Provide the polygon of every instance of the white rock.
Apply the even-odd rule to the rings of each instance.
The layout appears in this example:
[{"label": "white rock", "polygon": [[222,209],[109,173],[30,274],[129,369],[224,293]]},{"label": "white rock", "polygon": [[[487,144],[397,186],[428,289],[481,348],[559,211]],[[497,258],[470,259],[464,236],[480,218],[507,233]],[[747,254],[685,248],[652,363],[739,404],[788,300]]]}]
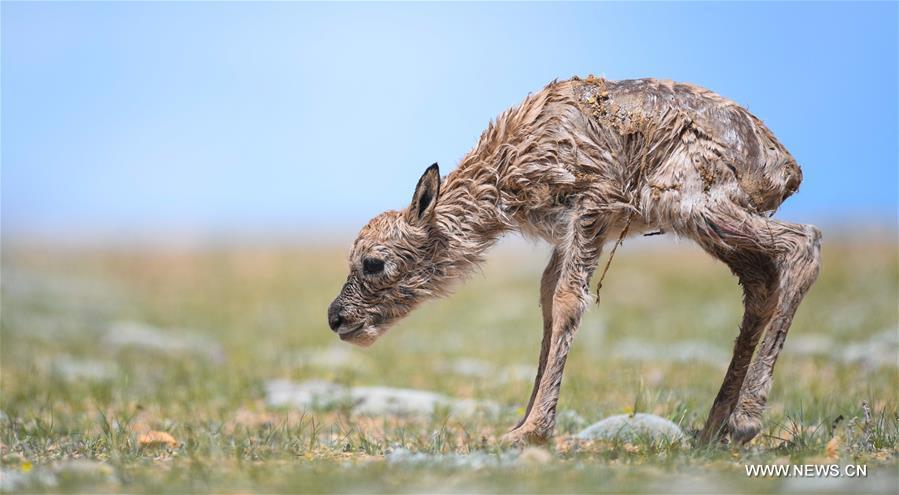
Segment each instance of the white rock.
[{"label": "white rock", "polygon": [[607,440],[618,439],[631,441],[643,438],[650,438],[654,441],[682,441],[686,439],[682,430],[674,423],[662,417],[643,413],[638,413],[634,415],[617,415],[606,418],[592,425],[579,433],[577,437],[584,440],[599,439]]},{"label": "white rock", "polygon": [[806,334],[788,338],[785,347],[785,352],[800,355],[814,356],[830,354],[838,347],[831,338],[825,335]]},{"label": "white rock", "polygon": [[488,378],[494,375],[496,371],[495,366],[491,363],[486,361],[470,358],[461,358],[439,364],[435,369],[440,372],[453,374],[473,378]]},{"label": "white rock", "polygon": [[57,479],[52,473],[39,468],[35,468],[29,472],[24,472],[17,469],[0,469],[0,492],[7,493],[21,491],[26,488],[43,487],[43,488],[54,487],[57,485]]},{"label": "white rock", "polygon": [[54,374],[66,380],[74,382],[83,380],[92,381],[109,381],[114,379],[118,373],[118,366],[113,362],[77,359],[70,356],[60,356],[53,359],[50,366]]},{"label": "white rock", "polygon": [[105,344],[115,349],[136,347],[136,348],[164,353],[190,353],[203,355],[214,362],[222,362],[224,358],[224,352],[220,345],[210,339],[182,330],[176,332],[163,330],[148,324],[132,321],[116,322],[111,325],[104,338]]},{"label": "white rock", "polygon": [[302,409],[326,409],[335,406],[341,402],[349,400],[347,388],[337,384],[319,380],[311,380],[299,383],[281,379],[267,381],[264,385],[267,405],[278,407],[287,406]]},{"label": "white rock", "polygon": [[124,292],[106,281],[59,274],[50,274],[45,272],[14,266],[4,266],[2,285],[4,292],[4,298],[18,303],[30,301],[41,301],[54,313],[61,313],[69,318],[73,315],[83,317],[104,315],[124,303],[122,296]]},{"label": "white rock", "polygon": [[561,433],[570,433],[584,428],[588,423],[588,421],[575,411],[570,409],[558,412],[556,416],[556,429]]},{"label": "white rock", "polygon": [[312,380],[298,383],[287,380],[272,380],[265,383],[266,400],[270,406],[287,406],[303,409],[326,409],[343,403],[350,404],[354,413],[371,416],[394,415],[428,415],[441,408],[446,408],[452,413],[462,415],[472,415],[479,412],[496,413],[500,410],[499,406],[490,402],[482,402],[469,399],[453,399],[435,392],[420,390],[373,386],[348,388],[334,383],[318,380]]},{"label": "white rock", "polygon": [[438,466],[442,468],[462,468],[474,470],[513,466],[521,454],[516,450],[507,450],[496,454],[477,451],[466,454],[451,453],[447,454],[430,454],[419,452],[412,452],[404,448],[395,448],[385,453],[385,460],[391,464],[396,464],[422,466]]},{"label": "white rock", "polygon": [[452,401],[440,394],[428,391],[385,387],[358,387],[351,390],[350,394],[355,405],[355,411],[361,414],[374,416],[385,415],[426,415],[431,413],[438,407],[453,407]]},{"label": "white rock", "polygon": [[838,343],[826,335],[800,335],[793,338],[788,338],[785,348],[786,352],[802,355],[817,356],[829,356],[846,364],[858,364],[869,368],[888,367],[899,367],[899,329],[887,329],[863,340],[850,341],[843,343]]},{"label": "white rock", "polygon": [[517,382],[533,382],[536,374],[536,366],[530,366],[522,364],[514,364],[500,369],[497,376],[497,382],[503,384]]},{"label": "white rock", "polygon": [[885,367],[899,367],[899,329],[888,329],[874,335],[865,341],[850,342],[834,350],[834,355],[845,362],[860,364],[870,368]]},{"label": "white rock", "polygon": [[22,491],[29,488],[40,488],[45,489],[58,486],[61,481],[76,479],[83,480],[103,480],[107,482],[116,482],[113,468],[105,463],[97,461],[80,459],[76,460],[58,462],[51,465],[44,465],[34,466],[29,472],[24,472],[18,469],[0,469],[0,491],[5,493]]},{"label": "white rock", "polygon": [[57,463],[52,466],[53,473],[60,478],[77,478],[104,479],[110,482],[115,481],[114,469],[109,465],[103,462],[84,459],[80,459]]},{"label": "white rock", "polygon": [[300,351],[296,356],[296,361],[302,366],[325,370],[330,370],[337,369],[361,372],[367,371],[371,369],[371,362],[370,358],[360,353],[347,345],[334,346],[309,348]]},{"label": "white rock", "polygon": [[523,381],[533,381],[536,371],[535,367],[519,364],[515,364],[503,367],[499,367],[487,361],[470,358],[460,358],[451,361],[440,363],[434,368],[439,372],[483,380],[489,384],[499,385]]},{"label": "white rock", "polygon": [[611,354],[619,358],[644,361],[679,362],[693,363],[698,362],[715,366],[726,366],[729,362],[731,356],[729,352],[703,341],[692,341],[688,340],[661,344],[635,339],[627,339],[621,341],[613,347]]},{"label": "white rock", "polygon": [[872,340],[888,345],[895,346],[899,346],[899,328],[887,328],[872,337]]}]

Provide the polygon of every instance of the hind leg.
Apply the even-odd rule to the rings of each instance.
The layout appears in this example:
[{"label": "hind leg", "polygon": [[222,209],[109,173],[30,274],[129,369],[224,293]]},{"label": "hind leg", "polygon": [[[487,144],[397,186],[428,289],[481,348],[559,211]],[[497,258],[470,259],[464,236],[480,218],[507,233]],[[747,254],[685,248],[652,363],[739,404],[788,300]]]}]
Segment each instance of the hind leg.
[{"label": "hind leg", "polygon": [[766,323],[770,320],[776,298],[777,280],[778,274],[771,258],[762,254],[745,251],[725,251],[709,247],[709,252],[727,264],[738,278],[744,293],[744,313],[739,335],[734,344],[733,356],[720,389],[715,399],[704,427],[700,435],[700,442],[706,443],[726,432],[727,422],[735,407],[754,352]]},{"label": "hind leg", "polygon": [[[761,416],[770,386],[773,366],[797,307],[818,273],[820,231],[814,227],[782,222],[750,213],[734,205],[724,204],[717,208],[703,210],[687,234],[699,242],[706,250],[727,263],[743,285],[745,313],[732,360],[701,435],[701,441],[707,441],[728,430],[736,442],[746,442],[757,434],[761,426]],[[766,335],[755,362],[749,365],[758,340],[764,331]]]},{"label": "hind leg", "polygon": [[813,226],[776,222],[780,231],[778,266],[780,273],[778,292],[774,316],[766,331],[765,336],[742,387],[738,403],[728,423],[732,439],[738,443],[746,443],[756,436],[761,428],[761,420],[772,383],[774,367],[795,313],[804,296],[817,277],[820,267],[820,230]]}]

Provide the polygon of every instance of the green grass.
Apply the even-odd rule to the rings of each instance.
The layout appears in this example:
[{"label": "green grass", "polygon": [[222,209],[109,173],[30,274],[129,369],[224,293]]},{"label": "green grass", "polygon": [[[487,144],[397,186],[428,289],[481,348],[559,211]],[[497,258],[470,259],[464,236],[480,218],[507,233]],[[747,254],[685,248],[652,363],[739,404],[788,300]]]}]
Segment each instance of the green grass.
[{"label": "green grass", "polygon": [[[575,492],[628,491],[742,492],[812,490],[896,492],[899,424],[897,417],[897,247],[894,242],[826,242],[822,274],[798,313],[779,362],[763,433],[750,446],[704,448],[653,441],[575,443],[570,437],[583,426],[615,413],[648,412],[671,419],[688,432],[700,428],[719,386],[741,314],[740,291],[727,269],[688,245],[620,250],[605,282],[601,304],[587,313],[568,363],[558,411],[577,413],[561,419],[548,461],[528,455],[514,461],[494,440],[516,422],[530,393],[531,379],[502,371],[535,367],[541,330],[537,294],[544,256],[539,249],[501,247],[478,275],[449,298],[425,305],[367,350],[353,349],[349,360],[314,359],[322,349],[343,346],[326,327],[325,310],[345,279],[345,248],[221,248],[196,251],[133,249],[99,251],[12,246],[4,249],[0,338],[0,449],[5,486],[14,491],[91,492],[248,492],[394,492],[398,491]],[[423,417],[359,417],[346,405],[307,411],[270,407],[265,402],[264,383],[275,378],[424,389],[458,398],[495,401],[502,407],[499,414],[462,417],[441,409]],[[844,463],[868,465],[868,478],[831,480],[826,485],[803,485],[823,480],[747,478],[744,465],[760,463]],[[177,337],[194,336],[187,348],[116,347],[109,342],[112,325],[125,321],[149,324]],[[147,430],[168,431],[178,442],[176,446],[141,447],[137,438]],[[452,371],[452,362],[467,358],[500,371],[477,377]],[[384,454],[401,448],[434,456],[432,462],[390,462]],[[695,354],[678,357],[677,348],[687,342]],[[862,401],[870,405],[870,421],[865,420]],[[843,415],[833,435],[830,424]]]}]

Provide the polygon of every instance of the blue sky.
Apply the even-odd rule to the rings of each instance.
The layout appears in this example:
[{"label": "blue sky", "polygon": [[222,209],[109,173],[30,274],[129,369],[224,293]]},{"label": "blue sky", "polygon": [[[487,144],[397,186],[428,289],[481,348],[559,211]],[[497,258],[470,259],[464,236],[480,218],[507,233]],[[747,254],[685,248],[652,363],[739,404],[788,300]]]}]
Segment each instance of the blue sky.
[{"label": "blue sky", "polygon": [[699,83],[743,104],[765,121],[803,166],[805,179],[799,194],[787,201],[778,216],[798,221],[832,224],[868,216],[895,226],[897,205],[897,3],[484,4],[2,3],[2,225],[4,237],[24,232],[64,236],[76,232],[122,235],[171,230],[204,233],[276,232],[309,235],[322,231],[353,232],[380,210],[406,206],[421,170],[436,160],[446,174],[473,145],[489,119],[552,79],[593,73],[611,78],[657,77]]}]

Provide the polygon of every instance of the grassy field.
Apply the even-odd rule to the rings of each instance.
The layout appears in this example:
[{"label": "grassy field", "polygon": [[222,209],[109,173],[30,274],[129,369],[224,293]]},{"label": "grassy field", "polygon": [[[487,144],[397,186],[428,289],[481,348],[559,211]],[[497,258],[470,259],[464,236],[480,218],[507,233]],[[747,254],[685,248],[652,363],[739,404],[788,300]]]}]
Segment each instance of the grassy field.
[{"label": "grassy field", "polygon": [[[340,343],[326,325],[325,309],[345,279],[345,247],[238,247],[201,250],[151,249],[98,250],[6,247],[2,262],[2,392],[0,396],[1,488],[9,492],[251,492],[532,492],[677,491],[694,493],[827,491],[897,493],[898,426],[897,244],[856,237],[852,241],[826,240],[822,274],[798,313],[778,365],[764,432],[748,447],[700,447],[652,440],[577,442],[572,436],[588,425],[615,413],[647,412],[671,419],[689,433],[701,427],[724,373],[741,313],[740,291],[727,269],[686,243],[673,246],[662,239],[620,249],[604,285],[601,305],[588,313],[576,339],[563,384],[556,441],[520,454],[499,449],[495,439],[517,421],[529,393],[539,347],[538,281],[547,253],[538,247],[500,246],[484,269],[449,298],[425,305],[367,350]],[[444,395],[448,403],[424,413],[360,412],[347,400],[301,408],[275,404],[270,395],[273,380],[419,389]],[[866,464],[867,478],[748,478],[746,464]],[[457,398],[485,406],[468,413],[452,406]]]}]

